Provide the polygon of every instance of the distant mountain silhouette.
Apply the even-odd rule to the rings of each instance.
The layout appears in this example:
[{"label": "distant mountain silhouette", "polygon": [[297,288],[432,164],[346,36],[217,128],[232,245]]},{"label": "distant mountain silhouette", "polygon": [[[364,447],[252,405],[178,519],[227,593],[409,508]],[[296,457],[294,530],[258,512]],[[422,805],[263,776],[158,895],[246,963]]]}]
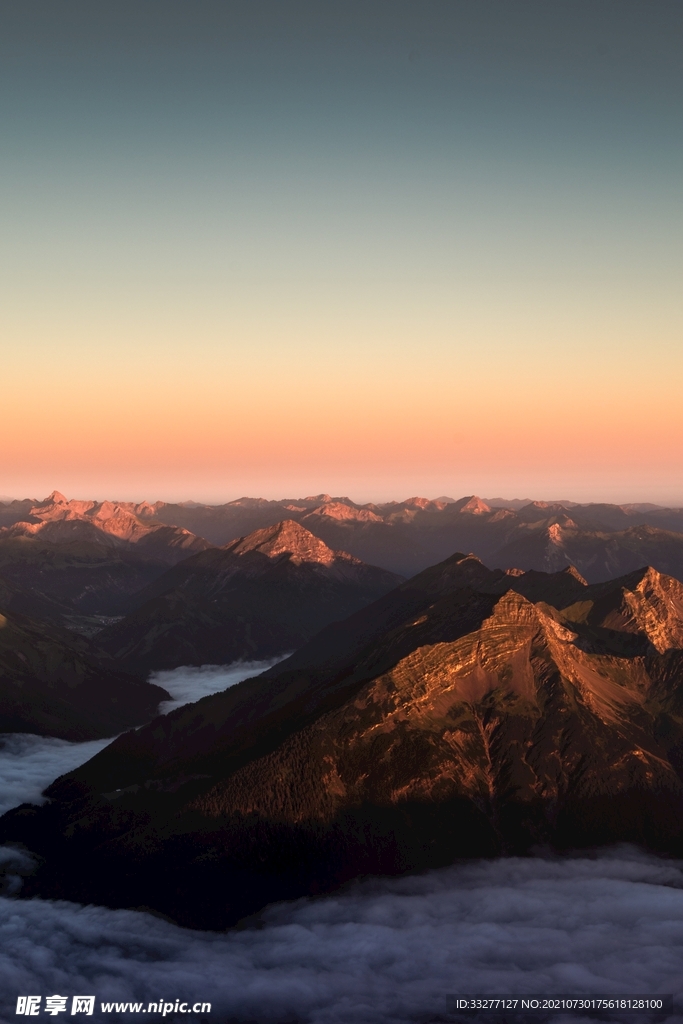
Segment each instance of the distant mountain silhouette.
[{"label": "distant mountain silhouette", "polygon": [[[458,550],[470,551],[489,563],[550,570],[564,560],[573,562],[591,584],[649,563],[660,571],[683,579],[683,509],[669,509],[646,503],[618,505],[602,503],[579,504],[567,500],[550,502],[521,499],[483,499],[471,494],[456,500],[445,496],[432,500],[418,496],[401,501],[359,504],[346,497],[323,494],[275,501],[246,497],[215,507],[192,502],[176,504],[164,503],[68,502],[60,495],[53,495],[43,503],[17,502],[0,506],[0,525],[11,526],[15,521],[43,522],[79,519],[134,546],[138,560],[142,555],[172,563],[210,543],[220,546],[287,518],[301,523],[334,550],[346,550],[363,561],[409,577]],[[183,535],[162,534],[161,527],[188,531]],[[562,532],[554,537],[547,532],[558,525]],[[647,526],[649,533],[636,532]]]}]

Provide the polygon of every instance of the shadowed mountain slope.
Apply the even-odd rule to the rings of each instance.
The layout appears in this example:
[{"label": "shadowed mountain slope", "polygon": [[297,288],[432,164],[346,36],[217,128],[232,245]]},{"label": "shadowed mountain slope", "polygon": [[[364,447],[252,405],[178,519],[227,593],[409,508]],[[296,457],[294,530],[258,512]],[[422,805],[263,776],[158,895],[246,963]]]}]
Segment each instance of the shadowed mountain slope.
[{"label": "shadowed mountain slope", "polygon": [[51,803],[40,809],[20,808],[1,819],[0,839],[23,842],[45,859],[25,893],[126,906],[148,905],[187,924],[219,928],[275,899],[325,891],[354,876],[374,872],[393,873],[450,863],[455,858],[524,851],[539,843],[564,848],[627,840],[679,854],[683,852],[683,585],[648,568],[604,584],[588,585],[571,567],[553,574],[490,571],[473,556],[457,555],[407,581],[346,621],[329,626],[289,659],[263,675],[178,710],[116,740],[90,762],[50,786]]},{"label": "shadowed mountain slope", "polygon": [[204,551],[175,566],[137,596],[138,609],[100,634],[97,641],[124,664],[141,671],[276,656],[301,645],[331,621],[348,616],[402,582],[401,577],[331,549],[301,525],[287,519],[271,527],[259,530],[223,548]]},{"label": "shadowed mountain slope", "polygon": [[0,732],[27,732],[73,740],[82,740],[106,737],[143,722],[155,715],[160,701],[168,697],[166,691],[120,671],[117,665],[95,650],[84,638],[35,622],[24,616],[6,611],[0,615]]}]

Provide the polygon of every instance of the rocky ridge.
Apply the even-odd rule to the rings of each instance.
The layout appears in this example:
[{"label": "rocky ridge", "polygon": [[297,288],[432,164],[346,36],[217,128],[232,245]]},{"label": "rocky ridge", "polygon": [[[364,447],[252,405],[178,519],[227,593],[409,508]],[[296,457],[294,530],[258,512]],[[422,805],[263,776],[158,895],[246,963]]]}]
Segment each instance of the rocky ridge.
[{"label": "rocky ridge", "polygon": [[357,875],[424,869],[463,857],[525,852],[540,844],[560,849],[626,840],[679,855],[683,852],[683,585],[649,568],[591,586],[572,566],[555,573],[489,570],[477,558],[458,554],[412,578],[345,620],[330,625],[286,661],[264,674],[124,735],[87,764],[53,784],[46,808],[22,808],[2,818],[0,839],[23,843],[45,859],[25,893],[126,906],[146,905],[190,925],[220,928],[270,901],[328,890]]}]

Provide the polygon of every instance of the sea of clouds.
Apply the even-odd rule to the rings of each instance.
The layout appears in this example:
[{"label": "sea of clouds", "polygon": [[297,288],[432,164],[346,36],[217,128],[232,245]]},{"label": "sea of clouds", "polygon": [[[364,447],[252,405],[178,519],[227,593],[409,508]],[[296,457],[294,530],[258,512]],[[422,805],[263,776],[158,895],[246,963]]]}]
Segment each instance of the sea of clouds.
[{"label": "sea of clouds", "polygon": [[[0,899],[0,981],[2,1020],[13,1020],[17,994],[95,994],[99,1001],[211,1001],[210,1021],[303,1022],[310,1024],[389,1024],[446,1020],[446,994],[554,994],[674,993],[683,1000],[683,865],[622,848],[594,857],[481,861],[402,879],[359,883],[336,895],[271,906],[250,926],[222,934],[187,931],[149,914],[37,900]],[[597,1019],[589,1015],[573,1014],[548,1018],[569,1024]],[[665,1019],[680,1024],[682,1013]],[[641,1016],[625,1018],[634,1022],[653,1019]]]}]

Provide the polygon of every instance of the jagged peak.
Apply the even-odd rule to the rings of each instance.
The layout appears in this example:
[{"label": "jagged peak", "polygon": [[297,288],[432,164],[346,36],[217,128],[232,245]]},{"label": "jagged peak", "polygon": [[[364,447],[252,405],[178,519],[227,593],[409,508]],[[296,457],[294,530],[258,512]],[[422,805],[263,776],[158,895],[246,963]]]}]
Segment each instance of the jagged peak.
[{"label": "jagged peak", "polygon": [[56,490],[52,490],[54,491],[41,503],[45,505],[52,504],[67,504],[68,500],[62,493]]},{"label": "jagged peak", "polygon": [[461,566],[467,564],[483,568],[489,571],[480,558],[474,553],[455,552],[441,563],[437,563],[438,566],[430,567],[424,572],[428,572],[430,568],[436,568],[440,565],[447,566],[452,566],[456,565]]},{"label": "jagged peak", "polygon": [[623,578],[624,588],[644,594],[648,593],[658,593],[676,601],[677,605],[677,612],[683,622],[683,584],[676,578],[661,572],[651,566],[646,566],[627,577]]},{"label": "jagged peak", "polygon": [[510,625],[527,625],[538,621],[537,609],[535,604],[517,591],[509,588],[501,596],[495,605],[489,620]]},{"label": "jagged peak", "polygon": [[292,560],[329,564],[340,556],[303,526],[290,519],[280,521],[274,525],[257,530],[227,546],[226,550],[238,555],[245,555],[252,552],[258,553],[273,559],[286,554],[292,555]]},{"label": "jagged peak", "polygon": [[651,565],[647,565],[640,570],[642,580],[655,581],[660,582],[665,579],[669,579],[673,578],[666,574],[662,573]]},{"label": "jagged peak", "polygon": [[435,594],[445,593],[455,588],[470,587],[476,589],[490,584],[504,574],[499,570],[490,570],[476,555],[457,552],[443,561],[424,570],[407,581],[403,586],[410,591],[415,589],[431,591]]},{"label": "jagged peak", "polygon": [[671,583],[683,590],[683,584],[666,574],[662,573],[651,565],[647,565],[621,576],[594,586],[604,589],[610,589],[619,588],[633,591],[644,588],[648,585],[667,585]]},{"label": "jagged peak", "polygon": [[146,516],[150,516],[155,514],[157,510],[155,506],[145,500],[134,506],[134,511],[136,515]]},{"label": "jagged peak", "polygon": [[600,625],[620,632],[639,633],[646,637],[660,654],[671,649],[683,650],[683,584],[649,565],[606,583],[593,585],[589,592],[594,599],[594,612],[599,614]]},{"label": "jagged peak", "polygon": [[505,519],[517,518],[516,514],[513,510],[505,508],[496,508],[495,513],[492,509],[493,514],[488,521],[492,523],[499,522]]}]

